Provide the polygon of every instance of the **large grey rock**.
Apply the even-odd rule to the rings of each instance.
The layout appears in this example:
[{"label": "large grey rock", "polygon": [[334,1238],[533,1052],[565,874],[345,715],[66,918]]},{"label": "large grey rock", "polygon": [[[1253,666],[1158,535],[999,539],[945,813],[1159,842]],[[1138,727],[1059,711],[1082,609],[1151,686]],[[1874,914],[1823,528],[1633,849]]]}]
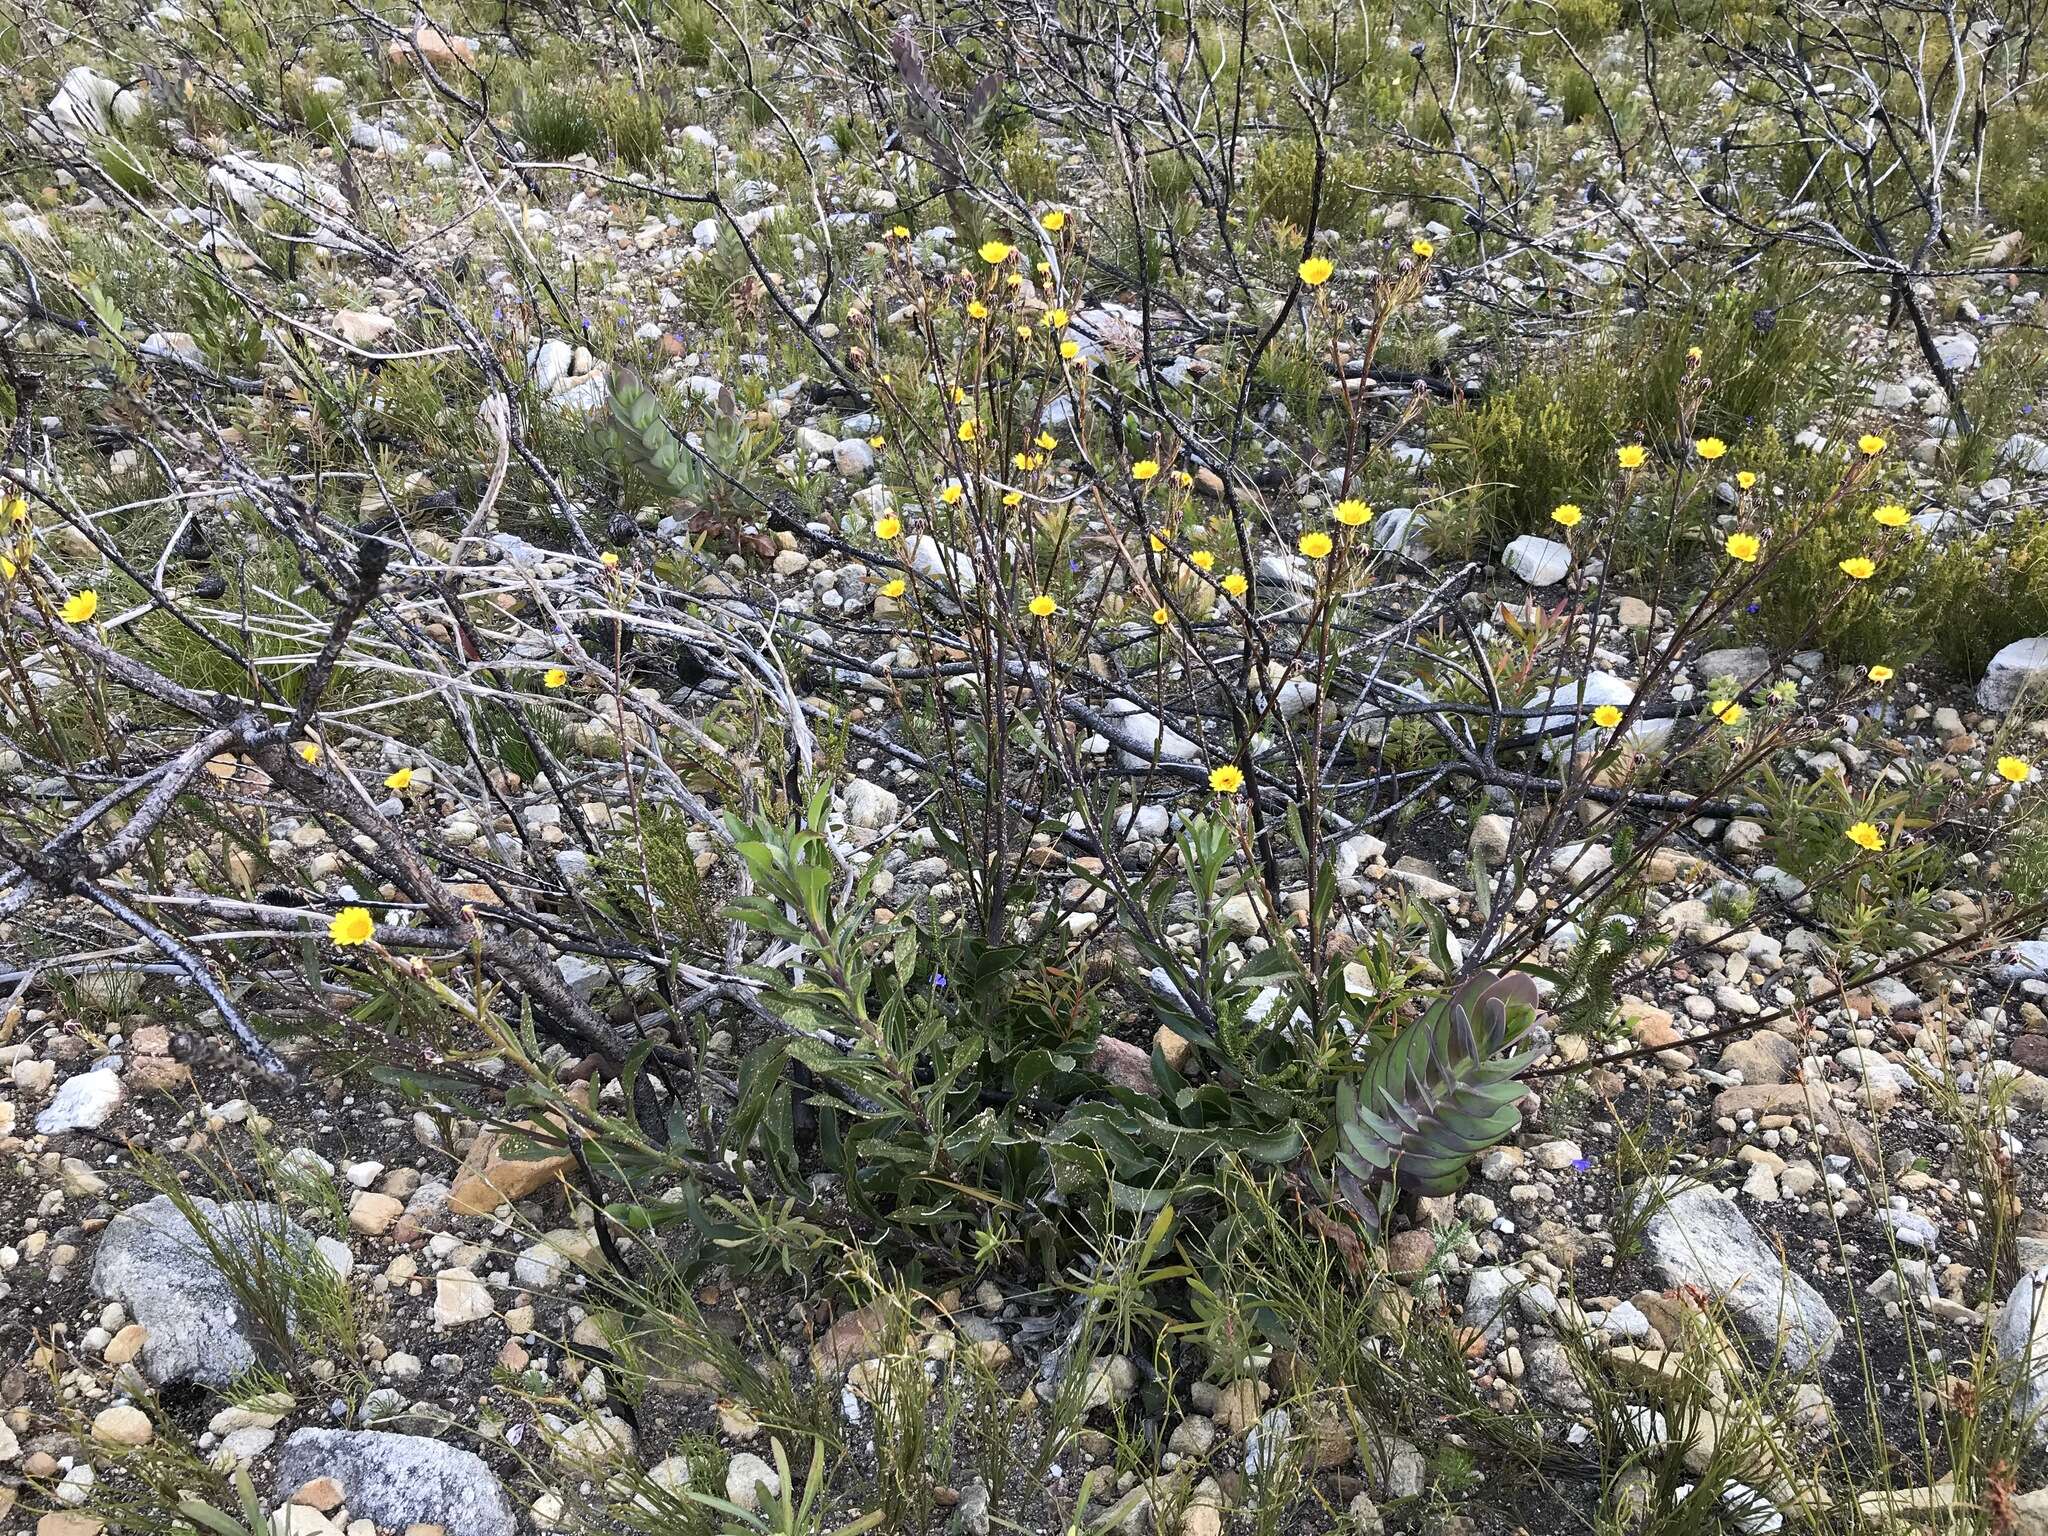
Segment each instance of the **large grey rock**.
[{"label": "large grey rock", "polygon": [[[148,1379],[160,1386],[188,1380],[210,1387],[225,1387],[259,1363],[258,1331],[201,1236],[167,1196],[160,1195],[113,1218],[104,1231],[92,1273],[92,1286],[98,1295],[120,1301],[148,1334],[137,1361]],[[289,1220],[278,1206],[259,1202],[220,1202],[194,1196],[191,1201],[216,1242],[242,1255],[284,1254],[327,1263],[344,1276],[352,1263],[346,1246],[330,1238],[318,1238]]]},{"label": "large grey rock", "polygon": [[1768,1339],[1780,1339],[1786,1364],[1795,1371],[1829,1358],[1841,1338],[1841,1323],[1823,1298],[1806,1280],[1788,1270],[1775,1246],[1763,1239],[1733,1202],[1710,1188],[1695,1186],[1674,1191],[1667,1182],[1665,1204],[1649,1219],[1644,1236],[1649,1255],[1666,1285],[1693,1285],[1715,1296],[1741,1326]]},{"label": "large grey rock", "polygon": [[1571,569],[1572,557],[1569,546],[1538,535],[1524,534],[1510,541],[1503,552],[1501,564],[1530,585],[1540,587],[1549,586],[1563,580]]},{"label": "large grey rock", "polygon": [[1475,1269],[1472,1273],[1460,1319],[1462,1326],[1480,1331],[1490,1346],[1500,1344],[1511,1321],[1510,1305],[1516,1293],[1527,1286],[1528,1280],[1520,1271],[1502,1266],[1483,1266]]},{"label": "large grey rock", "polygon": [[2012,434],[2001,444],[1997,458],[2001,465],[2017,468],[2029,473],[2048,473],[2048,440],[2028,434]]},{"label": "large grey rock", "polygon": [[2035,1440],[2048,1446],[2048,1384],[2048,1267],[2023,1271],[2000,1310],[1994,1325],[1993,1342],[2000,1357],[2019,1366],[2014,1402],[2015,1412],[2032,1418]]},{"label": "large grey rock", "polygon": [[2048,636],[2036,636],[2015,641],[2002,648],[1992,659],[1977,691],[1979,703],[1987,710],[2002,712],[2012,707],[2024,691],[2038,695],[2048,686]]},{"label": "large grey rock", "polygon": [[437,1524],[450,1536],[513,1536],[516,1515],[497,1477],[480,1457],[465,1449],[423,1436],[365,1430],[308,1429],[295,1432],[285,1442],[275,1473],[275,1499],[282,1501],[307,1482],[329,1476],[340,1486],[350,1517],[370,1520],[382,1529]]},{"label": "large grey rock", "polygon": [[1772,662],[1769,652],[1761,647],[1728,647],[1701,652],[1695,663],[1695,671],[1700,678],[1711,683],[1720,679],[1731,679],[1740,686],[1746,687],[1772,673]]},{"label": "large grey rock", "polygon": [[106,1067],[71,1077],[61,1087],[50,1105],[37,1116],[36,1129],[44,1135],[56,1135],[75,1130],[98,1128],[121,1101],[123,1084],[117,1072]]}]

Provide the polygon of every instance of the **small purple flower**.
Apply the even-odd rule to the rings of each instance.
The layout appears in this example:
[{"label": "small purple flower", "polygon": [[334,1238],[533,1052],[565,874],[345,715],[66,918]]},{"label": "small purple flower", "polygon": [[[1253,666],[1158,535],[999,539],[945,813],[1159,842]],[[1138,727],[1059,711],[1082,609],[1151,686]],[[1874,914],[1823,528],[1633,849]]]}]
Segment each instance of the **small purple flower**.
[{"label": "small purple flower", "polygon": [[1761,606],[1760,602],[1753,601],[1746,605],[1746,612],[1751,615],[1757,614],[1760,610]]},{"label": "small purple flower", "polygon": [[944,989],[948,984],[947,977],[942,973],[935,973],[932,980],[933,989]]},{"label": "small purple flower", "polygon": [[1584,1172],[1590,1170],[1593,1165],[1593,1158],[1582,1156],[1573,1160],[1570,1165],[1575,1171]]}]

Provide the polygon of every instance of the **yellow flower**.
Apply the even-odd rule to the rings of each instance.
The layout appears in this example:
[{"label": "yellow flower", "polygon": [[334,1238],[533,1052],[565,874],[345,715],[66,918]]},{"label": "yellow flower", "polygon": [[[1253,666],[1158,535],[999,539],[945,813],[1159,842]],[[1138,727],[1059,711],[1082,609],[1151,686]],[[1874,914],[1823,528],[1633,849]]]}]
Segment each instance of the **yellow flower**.
[{"label": "yellow flower", "polygon": [[1594,723],[1604,729],[1613,729],[1621,723],[1624,713],[1619,707],[1606,703],[1595,708],[1592,715]]},{"label": "yellow flower", "polygon": [[1701,459],[1710,462],[1720,459],[1727,453],[1727,445],[1719,437],[1709,436],[1696,441],[1694,446],[1697,454]]},{"label": "yellow flower", "polygon": [[997,240],[990,240],[980,245],[978,255],[991,266],[997,266],[1007,260],[1014,250],[1012,246]]},{"label": "yellow flower", "polygon": [[1067,309],[1055,307],[1046,311],[1040,323],[1051,329],[1064,329],[1069,322],[1069,315]]},{"label": "yellow flower", "polygon": [[1845,836],[1858,846],[1868,851],[1879,851],[1884,847],[1885,841],[1882,832],[1870,822],[1858,822],[1846,829]]},{"label": "yellow flower", "polygon": [[544,686],[550,689],[558,689],[564,686],[568,680],[568,674],[566,670],[560,667],[549,668],[544,674],[543,679]]},{"label": "yellow flower", "polygon": [[99,602],[96,590],[87,588],[72,595],[65,600],[61,610],[62,616],[66,621],[75,625],[81,625],[90,621],[96,614]]},{"label": "yellow flower", "polygon": [[402,767],[386,777],[383,782],[386,787],[395,791],[404,791],[411,785],[414,771],[409,767]]},{"label": "yellow flower", "polygon": [[1016,289],[1022,286],[1024,279],[1021,274],[1015,272],[1006,275],[1004,279],[1006,286],[1012,289]]},{"label": "yellow flower", "polygon": [[1212,569],[1216,558],[1213,552],[1206,550],[1195,550],[1190,554],[1190,559],[1197,569],[1206,572]]},{"label": "yellow flower", "polygon": [[971,419],[961,421],[957,430],[957,436],[962,443],[969,443],[975,441],[978,432],[977,423]]},{"label": "yellow flower", "polygon": [[343,909],[331,920],[329,931],[330,941],[339,947],[354,947],[369,942],[374,933],[374,921],[367,909],[359,906],[351,906]]},{"label": "yellow flower", "polygon": [[960,405],[966,403],[968,396],[964,388],[957,384],[952,387],[950,399],[954,405]]},{"label": "yellow flower", "polygon": [[891,514],[883,516],[876,521],[874,528],[875,535],[880,539],[889,540],[896,538],[901,531],[901,521],[897,516]]},{"label": "yellow flower", "polygon": [[1737,472],[1735,477],[1738,487],[1744,490],[1752,489],[1756,485],[1757,477],[1753,471],[1743,470]]},{"label": "yellow flower", "polygon": [[1631,444],[1620,447],[1617,451],[1617,461],[1622,469],[1636,469],[1642,467],[1647,459],[1647,450],[1642,444]]},{"label": "yellow flower", "polygon": [[956,505],[964,498],[964,491],[961,485],[956,481],[948,484],[940,493],[940,498],[946,505]]},{"label": "yellow flower", "polygon": [[1001,504],[1005,507],[1015,507],[1021,504],[1024,497],[1020,490],[1013,489],[1004,493],[1001,499]]},{"label": "yellow flower", "polygon": [[2011,755],[1999,757],[1994,768],[1999,776],[2011,783],[2018,784],[2025,782],[2032,772],[2032,765],[2024,759]]},{"label": "yellow flower", "polygon": [[1740,723],[1746,716],[1747,710],[1740,704],[1731,700],[1711,703],[1709,707],[1711,714],[1723,724],[1732,726]]},{"label": "yellow flower", "polygon": [[1566,503],[1556,507],[1551,514],[1551,519],[1562,526],[1569,528],[1577,526],[1583,519],[1582,509],[1576,504]]},{"label": "yellow flower", "polygon": [[907,239],[911,235],[908,228],[899,224],[892,227],[890,234],[893,239]]},{"label": "yellow flower", "polygon": [[1050,595],[1040,594],[1031,599],[1028,605],[1029,612],[1035,617],[1046,618],[1057,612],[1057,603]]},{"label": "yellow flower", "polygon": [[1860,581],[1867,579],[1874,573],[1875,567],[1874,562],[1866,557],[1859,556],[1848,558],[1838,562],[1838,568],[1851,579]]},{"label": "yellow flower", "polygon": [[895,600],[903,596],[907,588],[906,580],[900,576],[891,579],[880,588],[881,595]]},{"label": "yellow flower", "polygon": [[18,569],[13,560],[5,555],[0,555],[0,580],[11,581],[18,575]]},{"label": "yellow flower", "polygon": [[1896,504],[1888,504],[1877,507],[1872,514],[1873,520],[1886,528],[1898,528],[1903,526],[1909,521],[1910,515],[1904,506]]},{"label": "yellow flower", "polygon": [[1242,597],[1248,588],[1248,583],[1244,575],[1239,572],[1232,572],[1224,578],[1221,584],[1224,590],[1233,597]]},{"label": "yellow flower", "polygon": [[1031,332],[1028,326],[1020,323],[1015,328],[1015,334],[1020,341],[1029,341],[1031,337]]},{"label": "yellow flower", "polygon": [[1170,614],[1167,608],[1161,606],[1154,609],[1151,616],[1156,626],[1164,626],[1170,621]]},{"label": "yellow flower", "polygon": [[600,562],[607,570],[616,569],[620,563],[619,556],[615,553],[608,550],[600,554]]},{"label": "yellow flower", "polygon": [[1868,668],[1867,676],[1871,681],[1882,684],[1891,680],[1895,675],[1894,670],[1888,666],[1881,664],[1875,664]]},{"label": "yellow flower", "polygon": [[1327,282],[1334,272],[1334,266],[1328,259],[1320,257],[1312,257],[1302,261],[1297,268],[1298,275],[1302,283],[1310,287],[1317,287]]},{"label": "yellow flower", "polygon": [[1425,238],[1418,238],[1411,242],[1411,251],[1416,257],[1427,260],[1434,255],[1434,247],[1432,242]]},{"label": "yellow flower", "polygon": [[1059,355],[1063,360],[1071,361],[1078,357],[1080,352],[1080,346],[1078,342],[1070,338],[1062,341],[1059,346]]},{"label": "yellow flower", "polygon": [[972,300],[967,307],[967,312],[972,319],[979,320],[986,319],[990,312],[987,306],[979,300]]},{"label": "yellow flower", "polygon": [[1297,546],[1301,554],[1312,560],[1320,560],[1329,555],[1334,545],[1329,535],[1320,531],[1310,531],[1299,538]]},{"label": "yellow flower", "polygon": [[870,447],[877,450],[882,449],[886,443],[885,437],[879,433],[868,437],[867,442]]},{"label": "yellow flower", "polygon": [[1148,547],[1153,554],[1163,553],[1167,546],[1163,539],[1156,533],[1148,533]]},{"label": "yellow flower", "polygon": [[1860,451],[1867,456],[1874,456],[1884,451],[1887,445],[1887,440],[1879,434],[1867,433],[1859,437],[1857,445]]},{"label": "yellow flower", "polygon": [[1064,228],[1067,218],[1066,212],[1059,209],[1051,209],[1041,215],[1039,221],[1042,228],[1048,232],[1057,233]]},{"label": "yellow flower", "polygon": [[1217,793],[1230,794],[1240,791],[1244,784],[1244,775],[1236,765],[1225,764],[1214,768],[1209,773],[1208,780],[1210,788]]},{"label": "yellow flower", "polygon": [[1140,482],[1150,481],[1158,475],[1161,466],[1153,459],[1143,459],[1131,464],[1131,474],[1133,479]]},{"label": "yellow flower", "polygon": [[1761,548],[1760,541],[1755,535],[1743,531],[1728,535],[1723,547],[1729,557],[1743,563],[1753,563],[1758,557]]},{"label": "yellow flower", "polygon": [[28,517],[28,504],[25,498],[17,495],[9,498],[4,504],[4,519],[11,523],[25,522]]},{"label": "yellow flower", "polygon": [[1343,526],[1355,528],[1365,525],[1372,517],[1372,508],[1358,499],[1344,499],[1333,508],[1333,517]]},{"label": "yellow flower", "polygon": [[308,741],[300,743],[296,749],[297,754],[306,765],[312,766],[317,764],[321,756],[321,747],[316,743]]},{"label": "yellow flower", "polygon": [[1697,345],[1688,346],[1686,356],[1689,362],[1697,364],[1703,360],[1703,349]]},{"label": "yellow flower", "polygon": [[1050,433],[1042,430],[1033,440],[1034,445],[1041,450],[1049,452],[1056,446],[1056,441]]}]

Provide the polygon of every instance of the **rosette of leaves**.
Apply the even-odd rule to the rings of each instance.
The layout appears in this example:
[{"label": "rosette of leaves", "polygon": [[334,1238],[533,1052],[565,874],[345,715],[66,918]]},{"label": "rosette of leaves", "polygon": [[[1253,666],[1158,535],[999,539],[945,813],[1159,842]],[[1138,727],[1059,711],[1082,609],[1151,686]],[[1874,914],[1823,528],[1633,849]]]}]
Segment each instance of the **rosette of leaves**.
[{"label": "rosette of leaves", "polygon": [[635,369],[619,368],[610,393],[612,423],[627,463],[650,485],[682,499],[696,499],[706,490],[706,474],[664,418],[660,397],[645,384]]},{"label": "rosette of leaves", "polygon": [[1368,1220],[1380,1224],[1402,1191],[1431,1196],[1453,1192],[1463,1184],[1470,1158],[1510,1137],[1520,1124],[1520,1105],[1528,1089],[1518,1076],[1539,1055],[1535,983],[1521,974],[1496,977],[1484,971],[1401,1030],[1356,1078],[1339,1082],[1335,1119],[1338,1136],[1336,1180],[1347,1201]]}]

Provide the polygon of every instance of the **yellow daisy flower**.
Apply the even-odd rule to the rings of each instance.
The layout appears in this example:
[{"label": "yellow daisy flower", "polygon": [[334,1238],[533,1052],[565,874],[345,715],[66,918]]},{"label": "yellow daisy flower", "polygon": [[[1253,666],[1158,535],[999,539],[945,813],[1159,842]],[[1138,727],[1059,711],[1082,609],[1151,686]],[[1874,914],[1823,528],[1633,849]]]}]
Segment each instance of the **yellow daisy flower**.
[{"label": "yellow daisy flower", "polygon": [[1890,681],[1895,675],[1894,669],[1882,664],[1874,664],[1867,670],[1867,675],[1870,680],[1880,684]]},{"label": "yellow daisy flower", "polygon": [[1232,572],[1224,578],[1221,584],[1224,590],[1233,597],[1242,597],[1248,588],[1248,581],[1241,572]]},{"label": "yellow daisy flower", "polygon": [[1873,433],[1867,433],[1858,438],[1857,447],[1866,456],[1875,456],[1883,452],[1887,445],[1887,441],[1883,436]]},{"label": "yellow daisy flower", "polygon": [[1050,595],[1040,594],[1031,599],[1028,605],[1029,612],[1035,617],[1046,618],[1057,612],[1057,603]]},{"label": "yellow daisy flower", "polygon": [[899,576],[891,579],[880,587],[880,595],[892,599],[901,598],[907,589],[907,584],[905,579]]},{"label": "yellow daisy flower", "polygon": [[1996,763],[1995,770],[1999,776],[2011,783],[2018,784],[2025,782],[2032,773],[2032,765],[2026,760],[2016,756],[2000,756]]},{"label": "yellow daisy flower", "polygon": [[1297,268],[1298,276],[1303,284],[1310,287],[1317,287],[1327,282],[1334,273],[1334,265],[1328,259],[1320,257],[1312,257],[1302,261]]},{"label": "yellow daisy flower", "polygon": [[950,483],[940,491],[940,498],[946,505],[956,505],[964,498],[964,489],[957,481]]},{"label": "yellow daisy flower", "polygon": [[1848,558],[1838,562],[1838,568],[1851,579],[1861,581],[1869,578],[1875,571],[1874,562],[1866,557],[1858,556]]},{"label": "yellow daisy flower", "polygon": [[1358,499],[1345,499],[1336,504],[1332,514],[1336,521],[1344,526],[1354,528],[1362,526],[1371,520],[1372,512],[1371,507]]},{"label": "yellow daisy flower", "polygon": [[1242,790],[1245,781],[1243,773],[1236,765],[1225,764],[1214,768],[1209,773],[1208,780],[1210,788],[1217,793],[1232,794]]},{"label": "yellow daisy flower", "polygon": [[1724,543],[1724,550],[1730,558],[1743,563],[1754,563],[1758,557],[1761,546],[1760,541],[1755,535],[1744,532],[1736,532],[1728,536]]},{"label": "yellow daisy flower", "polygon": [[1746,470],[1737,471],[1735,478],[1738,487],[1745,491],[1754,488],[1758,478],[1754,472]]},{"label": "yellow daisy flower", "polygon": [[1320,531],[1310,531],[1299,538],[1297,546],[1301,554],[1312,560],[1321,560],[1331,553],[1333,544],[1329,535]]},{"label": "yellow daisy flower", "polygon": [[1710,462],[1718,460],[1726,454],[1727,446],[1723,440],[1713,435],[1695,441],[1695,452],[1702,460]]},{"label": "yellow daisy flower", "polygon": [[1896,504],[1887,504],[1877,507],[1871,514],[1874,521],[1887,528],[1898,528],[1907,524],[1910,519],[1910,514],[1904,506]]},{"label": "yellow daisy flower", "polygon": [[296,749],[297,754],[303,763],[309,766],[317,765],[322,754],[320,746],[315,742],[301,742]]},{"label": "yellow daisy flower", "polygon": [[86,588],[68,597],[63,604],[61,610],[62,617],[71,624],[80,625],[87,623],[95,616],[100,602],[95,589]]},{"label": "yellow daisy flower", "polygon": [[1576,527],[1582,520],[1584,514],[1578,504],[1566,503],[1556,507],[1550,515],[1553,521],[1566,528]]},{"label": "yellow daisy flower", "polygon": [[1061,209],[1051,209],[1041,215],[1039,221],[1042,228],[1048,232],[1057,233],[1063,229],[1067,220],[1067,214]]},{"label": "yellow daisy flower", "polygon": [[1431,258],[1434,254],[1434,247],[1432,242],[1425,238],[1417,238],[1411,242],[1410,248],[1413,255],[1424,260]]},{"label": "yellow daisy flower", "polygon": [[329,923],[329,940],[338,947],[354,947],[369,942],[374,932],[374,921],[368,910],[358,905],[342,908]]},{"label": "yellow daisy flower", "polygon": [[893,540],[900,534],[902,525],[899,517],[888,513],[877,520],[874,527],[875,534],[879,539]]},{"label": "yellow daisy flower", "polygon": [[1013,252],[1013,247],[1003,242],[993,239],[982,243],[978,252],[983,261],[992,266],[998,266],[1008,259]]},{"label": "yellow daisy flower", "polygon": [[1613,729],[1621,723],[1624,712],[1618,707],[1611,704],[1597,706],[1592,713],[1594,723],[1604,729]]},{"label": "yellow daisy flower", "polygon": [[1206,572],[1212,569],[1216,558],[1213,552],[1206,550],[1195,550],[1190,554],[1190,559],[1197,569]]},{"label": "yellow daisy flower", "polygon": [[553,689],[558,689],[564,686],[568,680],[568,674],[566,670],[560,667],[548,668],[543,677],[543,683],[546,688]]},{"label": "yellow daisy flower", "polygon": [[1133,479],[1140,482],[1150,481],[1158,475],[1161,466],[1153,459],[1143,459],[1131,464],[1131,474]]},{"label": "yellow daisy flower", "polygon": [[1622,469],[1640,469],[1647,461],[1647,448],[1640,444],[1631,444],[1617,448],[1617,461]]},{"label": "yellow daisy flower", "polygon": [[1880,851],[1885,845],[1885,840],[1881,831],[1870,822],[1858,822],[1846,829],[1845,836],[1858,846],[1868,851]]},{"label": "yellow daisy flower", "polygon": [[1152,621],[1158,626],[1165,626],[1170,620],[1170,614],[1167,608],[1161,606],[1154,609],[1151,615]]},{"label": "yellow daisy flower", "polygon": [[413,770],[409,767],[402,767],[383,779],[384,786],[395,791],[403,791],[410,787],[413,777]]},{"label": "yellow daisy flower", "polygon": [[1070,338],[1062,341],[1059,346],[1059,355],[1063,360],[1071,361],[1078,357],[1080,352],[1080,346],[1078,342]]}]

